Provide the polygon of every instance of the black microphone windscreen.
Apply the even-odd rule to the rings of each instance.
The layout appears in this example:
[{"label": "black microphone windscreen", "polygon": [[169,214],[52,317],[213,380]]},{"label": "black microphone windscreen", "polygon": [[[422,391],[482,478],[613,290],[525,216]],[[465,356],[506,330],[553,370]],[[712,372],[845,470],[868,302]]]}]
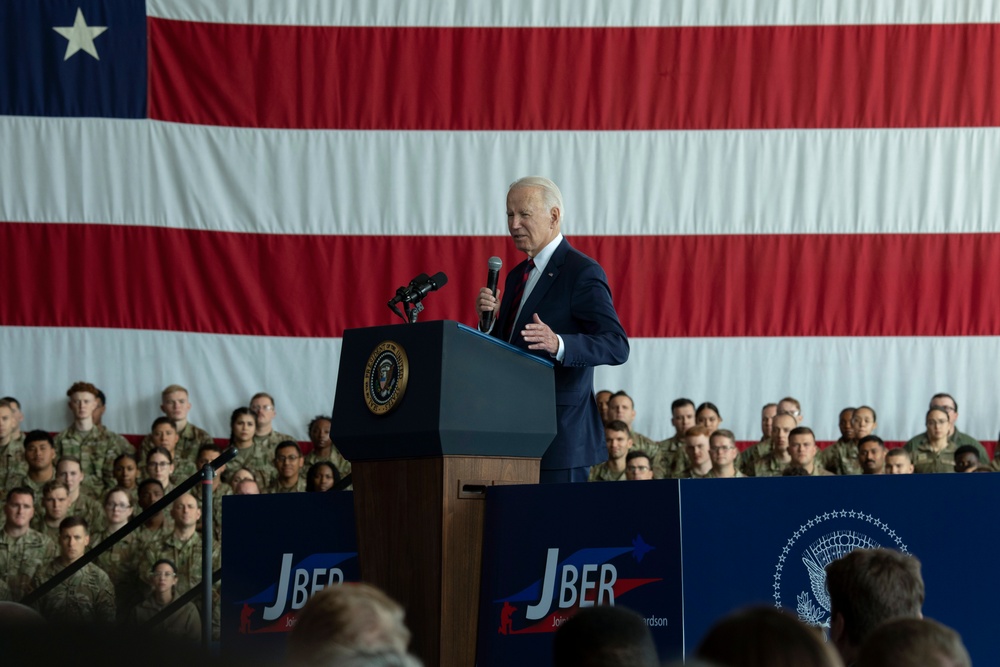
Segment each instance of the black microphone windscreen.
[{"label": "black microphone windscreen", "polygon": [[432,291],[439,289],[447,283],[448,279],[445,273],[441,272],[438,272],[428,280],[433,284]]}]

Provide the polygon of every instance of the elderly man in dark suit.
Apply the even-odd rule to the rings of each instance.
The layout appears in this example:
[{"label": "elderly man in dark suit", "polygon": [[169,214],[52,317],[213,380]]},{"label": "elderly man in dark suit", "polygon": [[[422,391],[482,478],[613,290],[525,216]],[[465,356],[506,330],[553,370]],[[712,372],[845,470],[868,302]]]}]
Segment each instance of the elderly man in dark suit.
[{"label": "elderly man in dark suit", "polygon": [[564,209],[561,192],[550,179],[539,177],[525,177],[513,183],[507,193],[507,227],[517,249],[527,254],[528,258],[508,273],[500,303],[487,287],[480,291],[477,301],[478,312],[498,312],[490,334],[554,361],[557,414],[557,435],[541,460],[541,482],[586,482],[588,467],[606,458],[602,424],[593,393],[593,367],[602,364],[616,365],[626,362],[629,352],[627,337],[617,317],[605,273],[598,263],[571,247],[561,234],[560,227]]}]

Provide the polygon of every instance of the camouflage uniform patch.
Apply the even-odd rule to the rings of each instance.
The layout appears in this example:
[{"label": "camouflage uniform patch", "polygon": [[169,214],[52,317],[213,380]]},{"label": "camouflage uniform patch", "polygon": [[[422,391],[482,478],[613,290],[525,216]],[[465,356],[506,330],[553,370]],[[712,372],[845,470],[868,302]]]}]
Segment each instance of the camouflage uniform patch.
[{"label": "camouflage uniform patch", "polygon": [[20,601],[29,590],[32,578],[39,569],[54,558],[59,553],[56,543],[50,538],[35,530],[29,529],[26,534],[18,538],[12,538],[4,531],[0,529],[0,575],[9,587],[10,595],[9,600]]},{"label": "camouflage uniform patch", "polygon": [[609,462],[605,461],[590,468],[588,479],[589,482],[602,481],[626,481],[625,471],[618,472],[614,471],[610,468]]},{"label": "camouflage uniform patch", "polygon": [[113,488],[116,484],[113,474],[114,459],[125,453],[134,453],[134,448],[120,435],[109,430],[103,426],[96,426],[88,432],[79,432],[72,426],[57,435],[54,440],[58,458],[69,455],[78,457],[81,461],[81,467],[85,477],[82,483],[94,497],[100,497],[106,489]]},{"label": "camouflage uniform patch", "polygon": [[[79,624],[88,622],[109,624],[115,622],[116,608],[113,586],[107,574],[93,563],[89,563],[80,570],[34,603],[35,608],[44,616],[50,620]],[[61,558],[56,558],[38,570],[32,580],[31,589],[34,590],[64,568]]]}]

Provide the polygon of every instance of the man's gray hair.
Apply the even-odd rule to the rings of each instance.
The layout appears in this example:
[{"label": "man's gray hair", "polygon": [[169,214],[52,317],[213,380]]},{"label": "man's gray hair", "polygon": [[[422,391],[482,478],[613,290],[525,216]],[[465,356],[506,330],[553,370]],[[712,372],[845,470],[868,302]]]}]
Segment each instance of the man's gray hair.
[{"label": "man's gray hair", "polygon": [[554,208],[558,208],[560,212],[560,219],[565,218],[565,211],[562,194],[558,186],[551,180],[545,177],[539,176],[530,176],[520,178],[513,182],[508,189],[508,195],[513,189],[524,187],[533,187],[540,188],[543,193],[543,199],[548,209]]}]

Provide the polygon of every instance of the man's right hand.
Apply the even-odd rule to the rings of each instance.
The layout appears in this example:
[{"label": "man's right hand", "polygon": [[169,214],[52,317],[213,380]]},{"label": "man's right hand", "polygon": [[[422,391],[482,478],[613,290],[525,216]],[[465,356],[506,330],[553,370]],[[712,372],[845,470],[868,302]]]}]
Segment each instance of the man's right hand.
[{"label": "man's right hand", "polygon": [[499,310],[499,301],[489,288],[483,287],[480,291],[476,302],[477,312],[482,313]]}]

